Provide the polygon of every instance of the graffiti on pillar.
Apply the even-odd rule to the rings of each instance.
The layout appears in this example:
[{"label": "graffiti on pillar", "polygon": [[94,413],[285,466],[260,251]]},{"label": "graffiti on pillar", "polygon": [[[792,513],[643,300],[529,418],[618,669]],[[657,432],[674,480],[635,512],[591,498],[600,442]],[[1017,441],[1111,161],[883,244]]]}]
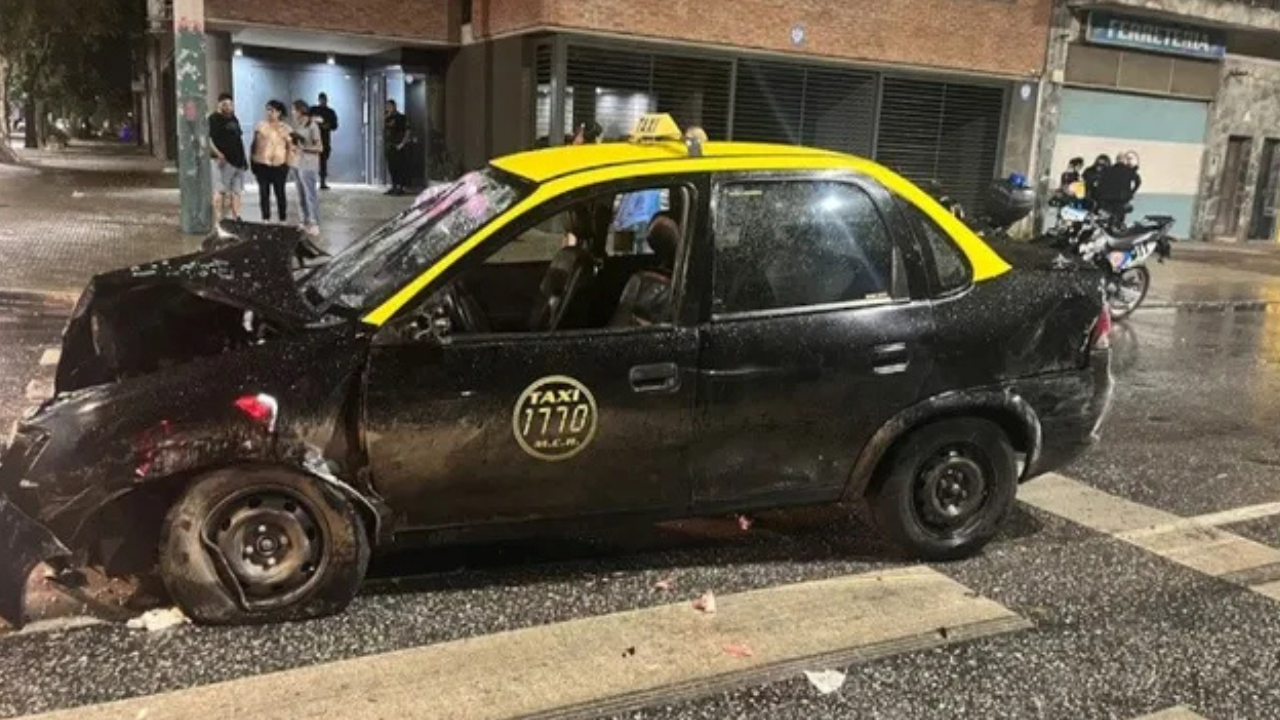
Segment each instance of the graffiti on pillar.
[{"label": "graffiti on pillar", "polygon": [[207,50],[203,18],[175,14],[175,80],[177,104],[178,156],[182,204],[182,231],[191,234],[204,234],[212,230],[212,210],[209,200],[212,195],[212,183],[209,146],[206,65]]}]

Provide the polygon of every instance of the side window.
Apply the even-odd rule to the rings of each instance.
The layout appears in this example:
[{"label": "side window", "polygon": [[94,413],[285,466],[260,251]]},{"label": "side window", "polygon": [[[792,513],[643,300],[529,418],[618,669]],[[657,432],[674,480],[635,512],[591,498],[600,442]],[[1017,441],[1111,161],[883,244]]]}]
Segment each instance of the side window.
[{"label": "side window", "polygon": [[945,295],[962,289],[970,285],[971,275],[969,264],[961,252],[943,229],[938,226],[930,217],[912,203],[899,198],[899,204],[910,219],[918,234],[928,245],[931,251],[936,269],[938,284],[937,295]]},{"label": "side window", "polygon": [[535,333],[669,325],[673,323],[677,269],[696,194],[691,184],[664,184],[628,188],[624,191],[606,190],[565,200],[553,200],[517,222],[510,232],[496,238],[502,245],[493,249],[483,262],[468,269],[451,282],[448,296],[449,334]]},{"label": "side window", "polygon": [[725,184],[716,191],[714,312],[724,314],[906,297],[905,276],[901,271],[901,257],[871,198],[855,185],[830,181],[765,181]]}]

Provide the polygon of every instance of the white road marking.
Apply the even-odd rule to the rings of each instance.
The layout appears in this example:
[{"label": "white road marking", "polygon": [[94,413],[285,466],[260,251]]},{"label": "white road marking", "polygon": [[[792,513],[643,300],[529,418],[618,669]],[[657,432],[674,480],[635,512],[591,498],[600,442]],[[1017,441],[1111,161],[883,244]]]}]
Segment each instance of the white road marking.
[{"label": "white road marking", "polygon": [[60,349],[56,348],[48,348],[43,351],[39,363],[42,366],[53,366],[57,365],[60,359]]},{"label": "white road marking", "polygon": [[1031,627],[1027,621],[930,568],[913,567],[720,596],[716,615],[699,613],[686,602],[499,633],[418,648],[239,679],[218,684],[35,716],[47,720],[72,718],[132,720],[144,712],[149,720],[184,720],[195,717],[236,718],[240,720],[346,718],[449,718],[453,720],[497,720],[551,713],[594,717],[726,691],[747,684],[799,677],[806,668],[830,667]]},{"label": "white road marking", "polygon": [[[1280,550],[1219,529],[1196,518],[1184,518],[1112,495],[1061,475],[1051,474],[1035,480],[1020,488],[1019,499],[1034,507],[1134,545],[1161,557],[1213,577],[1234,581],[1268,597],[1280,600],[1280,588],[1272,589],[1273,583],[1253,585],[1229,577],[1280,564]],[[1235,522],[1233,511],[1206,516],[1211,523]]]},{"label": "white road marking", "polygon": [[1280,502],[1275,502],[1241,507],[1215,513],[1198,516],[1193,518],[1198,524],[1210,526],[1219,526],[1240,523],[1280,515]]},{"label": "white road marking", "polygon": [[1136,718],[1133,720],[1208,720],[1184,706],[1179,706],[1170,709]]}]

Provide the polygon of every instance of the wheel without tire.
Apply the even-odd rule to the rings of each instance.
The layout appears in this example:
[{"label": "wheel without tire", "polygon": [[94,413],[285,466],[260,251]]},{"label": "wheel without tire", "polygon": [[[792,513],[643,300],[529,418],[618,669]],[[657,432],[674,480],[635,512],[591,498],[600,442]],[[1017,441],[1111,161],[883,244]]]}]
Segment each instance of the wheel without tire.
[{"label": "wheel without tire", "polygon": [[924,560],[951,560],[973,555],[994,536],[1011,507],[1016,494],[1017,473],[1015,452],[1002,429],[989,421],[973,418],[939,421],[914,431],[895,448],[871,500],[872,514],[879,529],[896,544]]},{"label": "wheel without tire", "polygon": [[291,470],[268,468],[228,468],[197,479],[171,508],[163,526],[160,549],[160,574],[175,603],[194,621],[211,624],[250,624],[314,618],[339,612],[349,604],[361,584],[369,561],[370,547],[359,514],[346,499],[322,487],[318,481]]}]

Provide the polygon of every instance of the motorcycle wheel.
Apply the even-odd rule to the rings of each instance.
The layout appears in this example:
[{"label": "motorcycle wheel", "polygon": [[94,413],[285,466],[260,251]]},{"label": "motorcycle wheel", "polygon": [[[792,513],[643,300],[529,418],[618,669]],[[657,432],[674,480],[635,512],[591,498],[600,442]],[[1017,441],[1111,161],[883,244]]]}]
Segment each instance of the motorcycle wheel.
[{"label": "motorcycle wheel", "polygon": [[1141,305],[1149,289],[1150,283],[1150,274],[1146,267],[1139,266],[1126,269],[1118,275],[1108,279],[1107,284],[1107,300],[1113,319],[1118,320],[1126,318]]}]

